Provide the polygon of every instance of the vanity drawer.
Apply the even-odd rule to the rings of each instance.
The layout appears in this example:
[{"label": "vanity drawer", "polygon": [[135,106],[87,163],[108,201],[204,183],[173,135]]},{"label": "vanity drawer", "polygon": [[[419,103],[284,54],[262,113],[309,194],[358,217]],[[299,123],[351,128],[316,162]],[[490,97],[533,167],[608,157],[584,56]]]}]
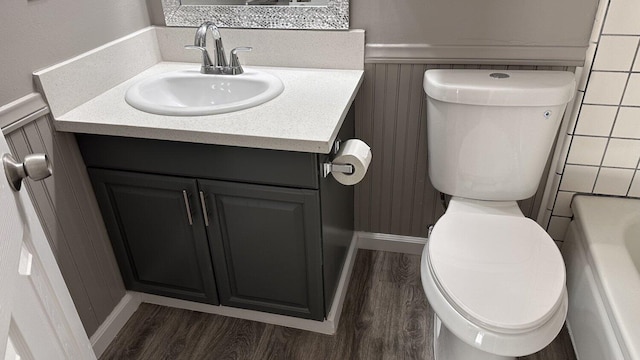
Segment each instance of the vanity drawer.
[{"label": "vanity drawer", "polygon": [[92,167],[140,172],[243,182],[314,189],[318,189],[318,165],[317,154],[309,153],[203,144],[147,139],[81,134],[76,134],[78,144],[87,167]]}]

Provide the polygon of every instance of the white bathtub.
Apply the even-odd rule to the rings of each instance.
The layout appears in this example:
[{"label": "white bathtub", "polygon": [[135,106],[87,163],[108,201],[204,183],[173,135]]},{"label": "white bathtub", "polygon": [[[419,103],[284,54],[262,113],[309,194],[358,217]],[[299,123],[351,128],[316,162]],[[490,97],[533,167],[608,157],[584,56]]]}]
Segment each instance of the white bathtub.
[{"label": "white bathtub", "polygon": [[567,286],[569,295],[568,328],[579,360],[606,360],[611,359],[640,360],[640,200],[589,196],[576,196],[573,202],[574,219],[569,228],[563,250],[567,268]]}]

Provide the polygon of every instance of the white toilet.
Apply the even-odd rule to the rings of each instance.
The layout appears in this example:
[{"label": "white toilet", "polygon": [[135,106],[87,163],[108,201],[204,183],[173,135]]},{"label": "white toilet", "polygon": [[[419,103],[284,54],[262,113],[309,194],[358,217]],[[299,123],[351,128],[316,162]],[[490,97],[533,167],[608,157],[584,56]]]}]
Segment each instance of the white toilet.
[{"label": "white toilet", "polygon": [[434,348],[436,360],[466,360],[509,359],[530,354],[542,349],[554,339],[562,328],[567,310],[564,263],[558,248],[548,234],[537,223],[523,216],[516,202],[535,194],[564,111],[575,90],[574,73],[550,71],[427,70],[424,77],[424,86],[427,96],[429,175],[435,189],[452,196],[446,212],[433,227],[421,259],[422,283],[429,302],[436,314],[434,325]]}]

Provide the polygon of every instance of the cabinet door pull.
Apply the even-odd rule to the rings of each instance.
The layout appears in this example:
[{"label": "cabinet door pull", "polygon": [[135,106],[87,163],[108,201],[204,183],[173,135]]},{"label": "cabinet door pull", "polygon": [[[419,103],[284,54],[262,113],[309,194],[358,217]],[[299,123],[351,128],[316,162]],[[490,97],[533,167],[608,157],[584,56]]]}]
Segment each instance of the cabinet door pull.
[{"label": "cabinet door pull", "polygon": [[209,225],[208,213],[205,200],[205,196],[203,192],[204,191],[199,191],[199,193],[201,204],[203,211],[203,213],[205,225],[207,228]]},{"label": "cabinet door pull", "polygon": [[186,190],[182,190],[185,203],[186,210],[188,218],[189,224],[192,225],[193,225],[193,221],[191,212],[189,202],[188,196]]}]

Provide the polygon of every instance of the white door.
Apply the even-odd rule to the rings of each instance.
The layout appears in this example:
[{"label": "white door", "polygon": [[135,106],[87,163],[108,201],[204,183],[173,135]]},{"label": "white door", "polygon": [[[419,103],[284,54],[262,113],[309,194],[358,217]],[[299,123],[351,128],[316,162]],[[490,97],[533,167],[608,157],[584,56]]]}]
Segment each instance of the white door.
[{"label": "white door", "polygon": [[[4,354],[4,360],[32,359],[39,360],[71,359],[75,360],[96,359],[79,318],[31,202],[24,187],[18,193],[12,190],[6,178],[4,168],[0,161],[0,360]],[[0,157],[9,151],[6,141],[0,132]]]}]

